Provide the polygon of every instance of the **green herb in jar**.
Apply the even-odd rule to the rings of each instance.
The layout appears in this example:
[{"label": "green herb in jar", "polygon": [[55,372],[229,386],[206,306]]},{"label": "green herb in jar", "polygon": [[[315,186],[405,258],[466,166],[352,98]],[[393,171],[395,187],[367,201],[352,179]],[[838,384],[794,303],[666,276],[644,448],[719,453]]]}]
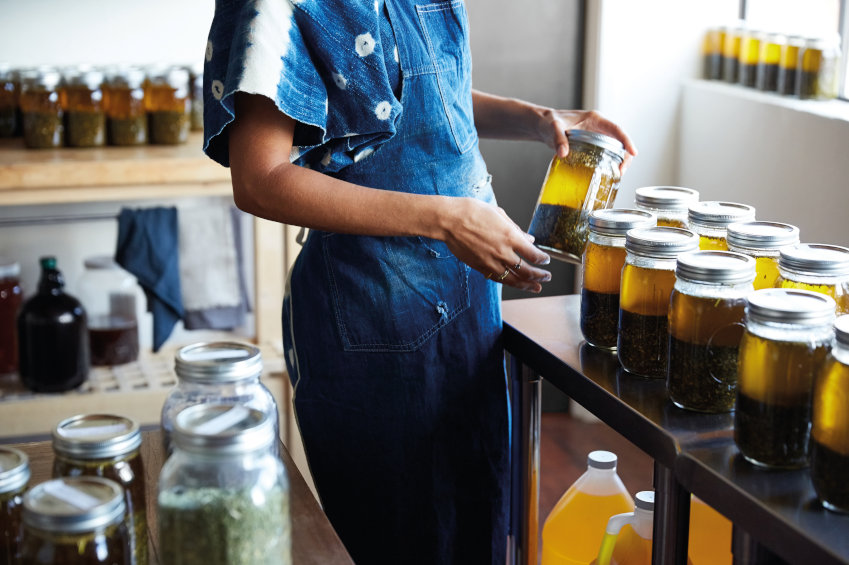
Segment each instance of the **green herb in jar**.
[{"label": "green herb in jar", "polygon": [[61,113],[45,112],[26,112],[22,114],[23,126],[23,136],[25,144],[28,148],[54,148],[61,147],[63,143],[64,128],[63,123],[63,117]]},{"label": "green herb in jar", "polygon": [[846,479],[846,471],[849,467],[849,455],[839,453],[812,438],[811,443],[811,479],[816,491],[826,507],[830,509],[849,513],[849,483]]},{"label": "green herb in jar", "polygon": [[556,249],[573,255],[581,256],[584,250],[588,235],[588,228],[586,214],[579,210],[564,206],[540,203],[537,208],[528,232],[537,238],[535,243],[541,246]]},{"label": "green herb in jar", "polygon": [[669,343],[669,364],[668,387],[670,397],[676,405],[692,410],[714,413],[733,411],[736,394],[738,347],[689,343],[670,336]]},{"label": "green herb in jar", "polygon": [[598,347],[609,348],[615,348],[617,343],[619,307],[619,293],[601,293],[582,288],[581,293],[581,308],[580,325],[582,333],[589,343]]},{"label": "green herb in jar", "polygon": [[811,415],[811,407],[809,395],[798,398],[795,402],[785,405],[765,402],[753,399],[744,394],[738,394],[736,404],[734,432],[735,441],[745,458],[756,465],[780,468],[795,468],[807,466]]},{"label": "green herb in jar", "polygon": [[150,113],[150,142],[156,144],[175,145],[183,143],[187,141],[189,129],[189,115],[187,112],[175,111],[156,111]]},{"label": "green herb in jar", "polygon": [[147,119],[145,116],[139,116],[127,118],[108,118],[108,136],[110,145],[121,146],[130,146],[147,144],[148,140]]},{"label": "green herb in jar", "polygon": [[100,112],[69,111],[65,113],[65,119],[66,145],[70,147],[93,147],[105,145],[105,114]]},{"label": "green herb in jar", "polygon": [[0,106],[0,138],[9,138],[14,136],[17,129],[17,114],[15,106]]},{"label": "green herb in jar", "polygon": [[628,372],[650,378],[666,378],[668,357],[668,315],[646,315],[633,313],[620,307],[619,325],[618,354],[622,365]]}]

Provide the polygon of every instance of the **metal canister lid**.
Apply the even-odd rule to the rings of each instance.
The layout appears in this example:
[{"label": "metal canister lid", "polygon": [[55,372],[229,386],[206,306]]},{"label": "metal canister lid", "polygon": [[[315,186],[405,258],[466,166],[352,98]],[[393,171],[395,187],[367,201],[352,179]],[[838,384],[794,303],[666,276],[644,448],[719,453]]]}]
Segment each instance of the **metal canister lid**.
[{"label": "metal canister lid", "polygon": [[185,346],[178,351],[175,357],[175,372],[179,378],[187,381],[207,384],[226,383],[231,383],[255,377],[262,373],[262,362],[260,350],[256,346],[235,342],[207,342]]},{"label": "metal canister lid", "polygon": [[229,404],[210,403],[191,406],[180,411],[176,417],[173,435],[174,444],[179,448],[193,452],[232,454],[246,453],[269,447],[275,439],[274,423],[268,414],[256,409],[239,404]]},{"label": "metal canister lid", "polygon": [[794,246],[781,249],[779,257],[779,268],[805,275],[832,276],[849,276],[849,248],[827,244],[800,244]]},{"label": "metal canister lid", "polygon": [[21,79],[22,88],[42,88],[51,91],[56,89],[61,82],[62,76],[59,70],[51,67],[40,67],[33,69],[28,69],[22,72]]},{"label": "metal canister lid", "polygon": [[738,284],[752,282],[756,276],[756,260],[749,256],[731,251],[701,250],[680,254],[677,259],[676,277],[695,282],[714,284]]},{"label": "metal canister lid", "polygon": [[747,319],[762,322],[771,322],[811,326],[815,326],[832,323],[835,315],[836,303],[831,297],[821,293],[800,289],[768,288],[755,291],[749,294],[746,310]]},{"label": "metal canister lid", "polygon": [[107,414],[86,414],[70,417],[60,422],[53,430],[53,448],[56,453],[70,458],[87,459],[107,459],[125,455],[140,447],[142,440],[139,425],[131,418]]},{"label": "metal canister lid", "polygon": [[581,142],[593,145],[611,153],[620,160],[624,159],[626,153],[623,144],[614,138],[600,133],[586,130],[574,129],[566,131],[567,138],[571,141],[577,142]]},{"label": "metal canister lid", "polygon": [[5,278],[18,278],[20,275],[20,263],[13,260],[0,257],[0,279]]},{"label": "metal canister lid", "polygon": [[845,314],[838,317],[837,318],[834,323],[835,335],[837,341],[842,345],[849,348],[849,314]]},{"label": "metal canister lid", "polygon": [[757,250],[777,250],[783,247],[795,245],[799,243],[800,232],[798,227],[784,223],[765,221],[751,221],[747,222],[736,222],[728,225],[726,241],[729,246]]},{"label": "metal canister lid", "polygon": [[637,205],[655,209],[666,210],[687,210],[690,205],[698,201],[699,197],[699,192],[694,189],[684,187],[670,186],[648,186],[636,188],[635,202]]},{"label": "metal canister lid", "polygon": [[597,469],[616,469],[618,459],[617,455],[609,451],[601,450],[597,450],[589,453],[588,458],[588,466]]},{"label": "metal canister lid", "polygon": [[634,228],[626,233],[626,251],[643,256],[659,258],[673,258],[682,253],[697,250],[700,238],[693,232],[685,229],[665,226],[657,226],[645,228]]},{"label": "metal canister lid", "polygon": [[635,507],[646,511],[653,512],[655,505],[655,492],[651,490],[637,492],[634,498]]},{"label": "metal canister lid", "polygon": [[592,212],[589,217],[588,223],[590,231],[603,235],[624,237],[628,230],[639,227],[647,227],[656,225],[657,218],[653,213],[641,210],[631,209],[600,209]]},{"label": "metal canister lid", "polygon": [[123,521],[126,510],[123,488],[117,483],[109,479],[91,476],[56,478],[39,484],[27,491],[23,499],[22,520],[24,524],[44,531],[73,534],[89,532]]},{"label": "metal canister lid", "polygon": [[28,482],[31,475],[29,464],[29,459],[25,453],[15,448],[4,446],[0,446],[0,494],[17,491],[23,488]]},{"label": "metal canister lid", "polygon": [[742,222],[754,220],[756,211],[754,207],[746,204],[722,201],[702,201],[691,204],[689,207],[688,216],[689,222],[711,228],[725,228],[730,224],[736,222]]}]

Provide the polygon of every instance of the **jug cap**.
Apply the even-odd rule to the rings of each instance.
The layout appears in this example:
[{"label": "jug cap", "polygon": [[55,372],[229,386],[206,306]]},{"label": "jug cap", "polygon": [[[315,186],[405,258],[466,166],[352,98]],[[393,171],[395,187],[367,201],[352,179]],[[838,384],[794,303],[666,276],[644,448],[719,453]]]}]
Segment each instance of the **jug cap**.
[{"label": "jug cap", "polygon": [[590,214],[588,224],[591,231],[603,235],[624,237],[628,230],[639,227],[647,227],[656,225],[657,218],[653,213],[641,210],[633,209],[602,209],[594,211]]},{"label": "jug cap", "polygon": [[601,450],[597,450],[589,453],[588,458],[588,466],[597,469],[615,469],[617,464],[617,456],[612,452]]},{"label": "jug cap", "polygon": [[596,146],[611,153],[620,160],[624,159],[625,153],[625,149],[621,142],[612,137],[596,132],[578,129],[566,130],[566,135],[570,142],[581,142]]},{"label": "jug cap", "polygon": [[722,201],[701,201],[690,205],[688,214],[689,222],[691,223],[713,228],[726,228],[730,223],[748,221],[754,220],[756,211],[754,207],[746,204]]},{"label": "jug cap", "polygon": [[751,282],[756,278],[756,260],[752,257],[739,253],[729,251],[709,250],[701,250],[681,254],[677,257],[676,276],[680,279],[701,283],[716,284],[735,284]]},{"label": "jug cap", "polygon": [[652,512],[654,511],[655,501],[655,493],[651,490],[637,492],[634,498],[636,508]]},{"label": "jug cap", "polygon": [[670,186],[647,186],[636,189],[635,203],[639,206],[665,210],[687,210],[690,204],[698,201],[699,197],[699,192],[694,189],[684,187]]}]

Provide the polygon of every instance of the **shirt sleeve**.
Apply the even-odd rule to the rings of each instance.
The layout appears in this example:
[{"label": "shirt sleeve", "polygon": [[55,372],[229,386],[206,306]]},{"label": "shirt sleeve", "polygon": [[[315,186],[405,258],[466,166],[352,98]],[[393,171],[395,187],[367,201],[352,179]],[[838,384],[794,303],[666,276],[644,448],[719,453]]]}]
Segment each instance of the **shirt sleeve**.
[{"label": "shirt sleeve", "polygon": [[326,172],[335,172],[371,154],[394,135],[403,108],[393,92],[385,62],[380,30],[383,2],[352,2],[346,0],[218,0],[206,49],[204,73],[204,150],[208,156],[225,166],[229,166],[227,125],[234,120],[234,93],[241,92],[263,95],[274,101],[278,109],[298,122],[290,161]]}]

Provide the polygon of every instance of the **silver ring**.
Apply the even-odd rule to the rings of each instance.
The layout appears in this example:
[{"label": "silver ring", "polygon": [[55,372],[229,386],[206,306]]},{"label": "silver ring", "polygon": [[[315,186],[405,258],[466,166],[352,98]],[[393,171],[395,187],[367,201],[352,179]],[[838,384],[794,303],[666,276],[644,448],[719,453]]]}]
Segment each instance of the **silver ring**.
[{"label": "silver ring", "polygon": [[508,268],[509,269],[505,269],[504,273],[501,274],[498,278],[499,281],[501,281],[505,279],[509,274],[510,273],[510,269]]},{"label": "silver ring", "polygon": [[512,270],[517,271],[521,269],[523,258],[522,260],[521,256],[517,264],[512,267]]}]

